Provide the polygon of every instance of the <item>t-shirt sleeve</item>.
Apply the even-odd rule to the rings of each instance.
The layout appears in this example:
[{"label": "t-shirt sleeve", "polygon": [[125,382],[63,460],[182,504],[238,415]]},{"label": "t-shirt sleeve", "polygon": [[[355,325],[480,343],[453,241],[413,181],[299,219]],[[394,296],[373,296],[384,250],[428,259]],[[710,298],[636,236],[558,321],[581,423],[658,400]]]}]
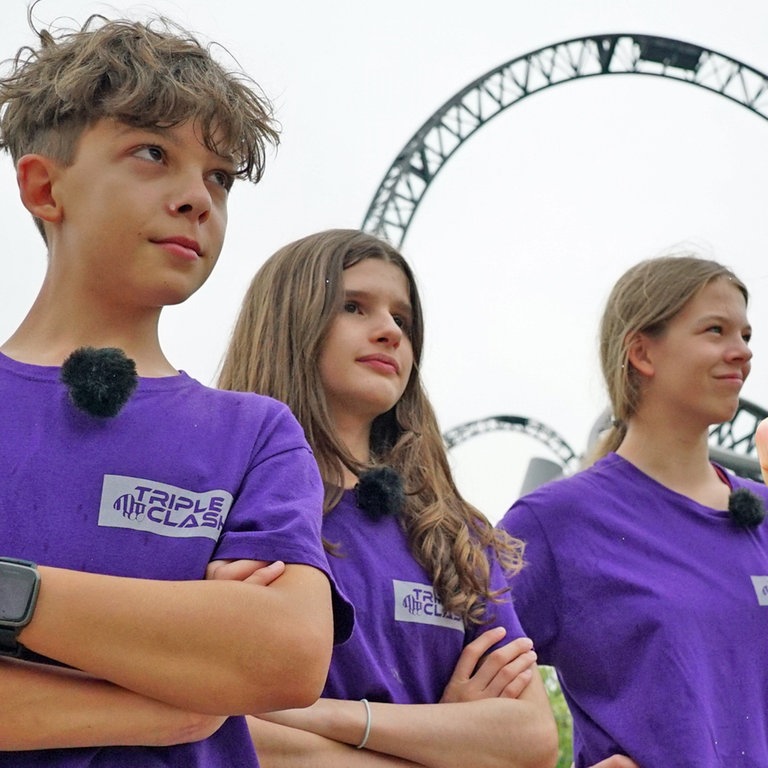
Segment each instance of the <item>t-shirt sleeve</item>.
[{"label": "t-shirt sleeve", "polygon": [[287,563],[310,565],[325,573],[332,585],[336,643],[346,640],[351,633],[354,617],[352,606],[335,583],[323,547],[321,535],[323,488],[316,462],[305,440],[302,429],[287,407],[274,403],[269,415],[264,420],[255,441],[251,463],[235,498],[213,556],[214,559],[252,559],[268,561],[281,560]]},{"label": "t-shirt sleeve", "polygon": [[509,579],[512,602],[525,632],[533,641],[540,663],[553,664],[553,647],[558,635],[558,609],[555,603],[561,592],[556,564],[553,559],[547,535],[538,515],[526,501],[520,500],[513,505],[498,525],[512,536],[523,540],[525,544],[524,566],[521,571]]},{"label": "t-shirt sleeve", "polygon": [[506,629],[506,634],[502,640],[491,648],[489,652],[517,638],[525,636],[515,609],[511,602],[506,578],[502,568],[492,551],[487,552],[490,567],[489,580],[490,591],[499,593],[496,601],[489,601],[485,608],[483,620],[480,624],[472,625],[472,630],[468,638],[468,642],[474,639],[487,630],[496,627],[501,626]]}]

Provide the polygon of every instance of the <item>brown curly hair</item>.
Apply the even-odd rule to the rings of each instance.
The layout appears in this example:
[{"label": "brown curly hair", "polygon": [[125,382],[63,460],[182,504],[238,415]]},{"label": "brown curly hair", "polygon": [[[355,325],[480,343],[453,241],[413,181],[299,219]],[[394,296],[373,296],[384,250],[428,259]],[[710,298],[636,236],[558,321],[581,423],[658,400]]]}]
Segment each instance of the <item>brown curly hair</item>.
[{"label": "brown curly hair", "polygon": [[421,383],[419,367],[423,346],[423,313],[413,273],[401,254],[387,242],[358,230],[334,229],[307,236],[278,250],[259,270],[247,291],[217,383],[222,388],[270,395],[288,404],[304,428],[326,484],[325,512],[333,508],[342,494],[344,465],[357,474],[368,468],[355,461],[337,437],[327,407],[317,365],[328,330],[343,303],[343,271],[365,259],[374,258],[392,263],[402,270],[408,280],[413,320],[409,334],[415,362],[406,389],[395,407],[373,420],[370,451],[375,464],[384,464],[398,471],[404,480],[407,497],[403,523],[414,557],[429,573],[443,606],[471,622],[480,622],[486,604],[499,600],[500,594],[490,591],[488,550],[511,575],[522,566],[523,543],[494,528],[482,514],[462,498],[454,482],[436,417]]},{"label": "brown curly hair", "polygon": [[31,20],[32,6],[29,10],[30,25],[40,41],[39,49],[23,46],[13,59],[4,64],[11,69],[0,81],[0,149],[9,152],[15,164],[25,153],[41,153],[67,166],[73,161],[79,138],[85,128],[102,119],[114,119],[137,128],[170,127],[192,120],[207,149],[233,158],[237,176],[257,183],[263,174],[267,144],[278,145],[279,137],[271,106],[254,81],[241,72],[228,71],[214,59],[210,51],[190,33],[161,16],[147,22],[108,19],[100,15],[91,15],[79,29],[68,31],[37,30]]}]

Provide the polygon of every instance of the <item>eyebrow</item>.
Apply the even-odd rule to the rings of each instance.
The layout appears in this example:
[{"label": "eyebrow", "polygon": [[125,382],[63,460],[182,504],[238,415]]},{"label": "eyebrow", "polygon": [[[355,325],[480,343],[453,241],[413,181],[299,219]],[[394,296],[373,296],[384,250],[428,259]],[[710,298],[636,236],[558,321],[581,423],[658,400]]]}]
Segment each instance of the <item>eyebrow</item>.
[{"label": "eyebrow", "polygon": [[[356,289],[344,289],[344,299],[366,299],[371,297],[372,293],[368,291]],[[410,301],[403,302],[396,299],[393,303],[395,309],[399,312],[412,316],[413,314],[413,309]]]},{"label": "eyebrow", "polygon": [[[700,318],[699,322],[703,324],[715,323],[722,324],[740,325],[736,322],[732,318],[726,315],[718,314],[709,314]],[[747,323],[742,326],[742,330],[746,330],[752,333],[752,327],[750,323]]]},{"label": "eyebrow", "polygon": [[[150,126],[136,126],[122,123],[121,134],[129,134],[133,132],[144,132],[152,134],[162,138],[177,148],[182,143],[172,132],[173,126],[166,127],[149,125]],[[236,165],[234,155],[223,155],[206,147],[210,151],[223,162],[233,167]]]}]

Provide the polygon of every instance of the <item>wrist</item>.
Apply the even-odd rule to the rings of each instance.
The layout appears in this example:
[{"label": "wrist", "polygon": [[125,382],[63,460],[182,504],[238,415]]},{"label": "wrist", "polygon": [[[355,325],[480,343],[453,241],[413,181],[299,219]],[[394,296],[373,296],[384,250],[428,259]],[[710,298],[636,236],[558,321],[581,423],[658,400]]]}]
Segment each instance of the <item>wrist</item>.
[{"label": "wrist", "polygon": [[370,737],[372,722],[372,716],[370,704],[366,698],[362,698],[361,703],[365,706],[366,720],[362,738],[359,744],[355,745],[357,749],[364,749]]},{"label": "wrist", "polygon": [[40,582],[40,577],[36,564],[29,561],[12,558],[0,557],[0,655],[19,656],[23,649],[18,640],[19,634],[32,619],[36,605]]}]

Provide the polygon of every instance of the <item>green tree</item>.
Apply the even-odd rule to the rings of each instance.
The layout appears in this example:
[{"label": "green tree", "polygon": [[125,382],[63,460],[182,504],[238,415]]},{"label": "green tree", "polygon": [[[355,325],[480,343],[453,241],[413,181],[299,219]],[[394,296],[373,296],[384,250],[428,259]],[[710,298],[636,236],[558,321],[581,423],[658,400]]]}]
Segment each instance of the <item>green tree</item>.
[{"label": "green tree", "polygon": [[557,678],[554,668],[546,666],[539,666],[540,672],[547,692],[557,725],[559,742],[559,756],[557,768],[570,768],[572,761],[572,719]]}]

